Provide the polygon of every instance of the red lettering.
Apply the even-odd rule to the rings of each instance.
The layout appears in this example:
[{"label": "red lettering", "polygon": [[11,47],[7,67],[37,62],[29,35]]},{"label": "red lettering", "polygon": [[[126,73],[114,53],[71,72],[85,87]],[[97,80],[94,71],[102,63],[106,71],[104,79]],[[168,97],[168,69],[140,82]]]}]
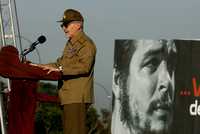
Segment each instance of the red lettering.
[{"label": "red lettering", "polygon": [[197,90],[197,85],[196,78],[194,76],[192,79],[194,93],[194,96],[198,97],[199,95],[200,97],[200,85]]}]

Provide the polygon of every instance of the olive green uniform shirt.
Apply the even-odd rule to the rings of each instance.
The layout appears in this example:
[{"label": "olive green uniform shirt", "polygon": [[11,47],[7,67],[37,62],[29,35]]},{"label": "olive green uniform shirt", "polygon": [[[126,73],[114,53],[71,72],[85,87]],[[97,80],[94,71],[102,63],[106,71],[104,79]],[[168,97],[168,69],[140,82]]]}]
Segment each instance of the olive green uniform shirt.
[{"label": "olive green uniform shirt", "polygon": [[92,103],[93,101],[93,93],[94,93],[93,89],[94,77],[93,79],[94,73],[94,69],[96,50],[95,44],[93,42],[83,31],[79,31],[77,35],[70,40],[69,40],[65,46],[63,54],[60,58],[58,58],[56,63],[54,63],[48,64],[57,67],[61,67],[62,69],[63,76],[62,83],[60,86],[59,93],[59,97],[62,105],[66,104],[77,103]]}]

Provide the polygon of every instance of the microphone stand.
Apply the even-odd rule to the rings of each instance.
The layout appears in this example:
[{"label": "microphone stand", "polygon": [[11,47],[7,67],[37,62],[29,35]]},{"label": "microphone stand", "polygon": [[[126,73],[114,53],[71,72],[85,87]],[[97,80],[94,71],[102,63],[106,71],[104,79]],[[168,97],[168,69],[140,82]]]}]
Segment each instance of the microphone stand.
[{"label": "microphone stand", "polygon": [[46,37],[42,35],[39,37],[38,37],[37,41],[31,44],[30,48],[26,49],[24,49],[21,53],[21,57],[22,63],[25,59],[25,56],[29,53],[33,51],[36,47],[36,45],[44,43],[46,41]]},{"label": "microphone stand", "polygon": [[21,53],[21,59],[22,63],[25,61],[26,57],[26,55],[33,51],[36,47],[34,46],[32,46],[28,49],[24,49]]}]

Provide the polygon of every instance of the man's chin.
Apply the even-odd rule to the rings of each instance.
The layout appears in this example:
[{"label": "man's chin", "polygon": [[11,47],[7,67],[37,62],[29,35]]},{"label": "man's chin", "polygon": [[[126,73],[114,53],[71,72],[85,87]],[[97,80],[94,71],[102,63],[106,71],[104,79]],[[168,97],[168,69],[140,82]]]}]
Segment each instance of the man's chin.
[{"label": "man's chin", "polygon": [[140,130],[142,130],[144,134],[167,134],[169,131],[171,124],[172,120],[171,118],[171,114],[165,114],[162,112],[160,113],[154,113],[154,114],[150,116],[150,115],[145,117],[140,121],[140,125],[139,126]]},{"label": "man's chin", "polygon": [[170,128],[170,124],[172,123],[161,120],[154,120],[156,121],[152,121],[149,127],[150,131],[154,133],[155,134],[164,134],[168,132]]}]

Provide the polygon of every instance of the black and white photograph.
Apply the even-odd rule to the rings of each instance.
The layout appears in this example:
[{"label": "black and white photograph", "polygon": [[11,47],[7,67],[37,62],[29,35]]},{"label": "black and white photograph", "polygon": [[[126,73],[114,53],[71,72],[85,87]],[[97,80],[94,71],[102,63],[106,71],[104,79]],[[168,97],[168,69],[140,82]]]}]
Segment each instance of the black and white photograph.
[{"label": "black and white photograph", "polygon": [[198,82],[199,78],[198,75],[200,71],[198,57],[199,57],[200,43],[199,41],[183,40],[166,40],[163,39],[159,40],[115,40],[113,75],[113,102],[112,125],[112,134],[173,134],[182,133],[184,134],[199,133],[200,130],[197,126],[200,122],[198,115],[198,104],[199,89]]}]

